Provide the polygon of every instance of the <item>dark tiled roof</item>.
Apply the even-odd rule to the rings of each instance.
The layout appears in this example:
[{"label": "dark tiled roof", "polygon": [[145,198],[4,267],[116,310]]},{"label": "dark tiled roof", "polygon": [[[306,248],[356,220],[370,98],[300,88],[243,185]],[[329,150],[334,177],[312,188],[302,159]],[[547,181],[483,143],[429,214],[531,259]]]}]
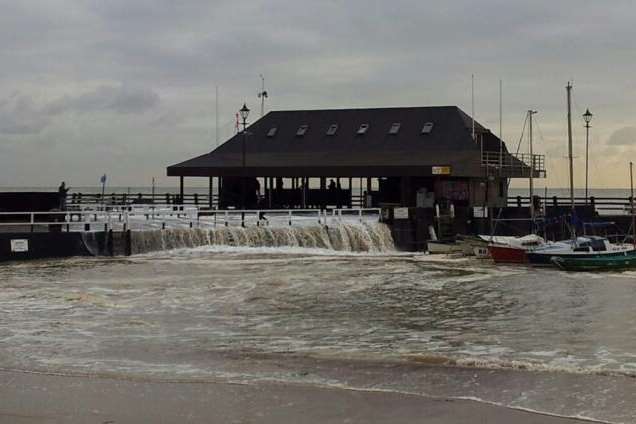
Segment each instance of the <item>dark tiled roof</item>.
[{"label": "dark tiled roof", "polygon": [[[249,127],[246,145],[246,170],[242,168],[242,153],[243,133],[239,133],[210,153],[168,167],[168,176],[238,175],[271,176],[382,176],[405,175],[430,175],[432,166],[452,166],[452,176],[484,176],[483,170],[480,165],[481,143],[472,141],[471,132],[472,120],[456,106],[432,107],[275,111],[269,113]],[[484,135],[484,149],[499,151],[499,139],[479,124],[475,123],[476,133]],[[422,135],[422,128],[428,122],[433,123],[432,132]],[[393,123],[401,123],[398,134],[388,134]],[[369,124],[367,132],[362,135],[356,134],[361,124]],[[308,129],[303,136],[297,136],[298,127],[308,124]],[[327,131],[332,124],[338,125],[335,135],[327,135]],[[272,127],[278,128],[273,138],[266,136]]]}]

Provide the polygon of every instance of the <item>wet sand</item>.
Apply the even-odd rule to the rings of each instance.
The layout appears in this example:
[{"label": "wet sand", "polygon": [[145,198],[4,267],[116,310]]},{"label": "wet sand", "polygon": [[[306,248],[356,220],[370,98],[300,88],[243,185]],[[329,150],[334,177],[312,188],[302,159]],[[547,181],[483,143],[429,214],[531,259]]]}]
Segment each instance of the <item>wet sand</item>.
[{"label": "wet sand", "polygon": [[325,388],[305,385],[268,383],[248,384],[236,384],[223,382],[187,383],[121,380],[117,379],[52,375],[2,371],[0,375],[0,424],[47,423],[76,424],[95,423],[105,424],[140,423],[388,423],[442,423],[446,424],[463,423],[572,424],[586,421],[548,416],[465,400],[448,400],[396,393]]}]

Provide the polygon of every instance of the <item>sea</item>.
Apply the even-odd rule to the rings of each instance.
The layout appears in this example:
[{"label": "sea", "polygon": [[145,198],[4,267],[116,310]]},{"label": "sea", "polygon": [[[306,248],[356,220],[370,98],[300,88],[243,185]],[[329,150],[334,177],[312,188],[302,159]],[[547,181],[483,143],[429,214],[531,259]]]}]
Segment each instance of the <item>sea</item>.
[{"label": "sea", "polygon": [[309,226],[291,231],[207,230],[194,236],[189,229],[133,235],[134,255],[127,257],[92,257],[0,263],[0,369],[36,373],[171,382],[235,382],[243,384],[267,382],[413,394],[442,399],[464,399],[549,414],[612,423],[636,423],[636,270],[605,273],[569,273],[554,269],[496,265],[476,258],[396,252],[384,223],[343,223],[341,227],[328,229]]}]

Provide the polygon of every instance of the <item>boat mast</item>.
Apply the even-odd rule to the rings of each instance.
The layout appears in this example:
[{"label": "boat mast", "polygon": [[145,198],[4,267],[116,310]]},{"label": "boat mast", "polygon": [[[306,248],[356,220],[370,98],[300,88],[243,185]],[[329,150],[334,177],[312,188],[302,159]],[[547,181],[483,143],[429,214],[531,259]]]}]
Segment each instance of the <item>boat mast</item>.
[{"label": "boat mast", "polygon": [[636,212],[634,209],[634,193],[633,170],[633,162],[630,162],[630,184],[631,188],[630,207],[632,218],[632,227],[633,235],[632,233],[634,247],[636,247]]},{"label": "boat mast", "polygon": [[567,109],[568,131],[568,150],[569,166],[570,188],[570,200],[572,212],[574,212],[575,207],[574,198],[574,177],[573,160],[572,133],[571,110],[571,95],[572,85],[569,81],[566,87],[567,93]]},{"label": "boat mast", "polygon": [[538,112],[533,110],[528,110],[529,130],[529,148],[530,162],[531,164],[530,169],[529,182],[530,210],[530,216],[533,227],[534,227],[535,214],[534,199],[534,171],[535,167],[533,151],[533,115]]},{"label": "boat mast", "polygon": [[471,74],[471,104],[472,126],[472,130],[471,130],[473,141],[476,141],[475,134],[475,111],[474,90],[474,74]]}]

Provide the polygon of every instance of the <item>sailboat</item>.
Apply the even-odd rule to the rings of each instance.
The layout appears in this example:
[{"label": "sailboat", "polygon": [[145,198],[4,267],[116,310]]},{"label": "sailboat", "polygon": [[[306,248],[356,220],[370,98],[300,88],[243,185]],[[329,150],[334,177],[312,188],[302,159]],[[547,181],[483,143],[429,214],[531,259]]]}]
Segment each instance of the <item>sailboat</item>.
[{"label": "sailboat", "polygon": [[[562,267],[573,267],[577,265],[572,260],[595,260],[604,259],[611,266],[616,263],[613,258],[621,258],[625,266],[624,257],[636,256],[636,247],[628,244],[612,244],[607,238],[586,236],[578,238],[573,227],[571,239],[557,242],[546,241],[533,233],[503,245],[492,243],[488,247],[495,262],[504,263],[528,263],[534,265],[556,265]],[[571,94],[572,86],[569,82],[567,86],[569,167],[570,173],[570,196],[572,216],[575,214],[573,165],[572,134],[571,119]],[[534,162],[532,158],[532,115],[537,112],[530,110],[528,114],[530,125],[529,140],[532,165],[530,171],[530,217],[534,228],[535,218],[533,180]]]},{"label": "sailboat", "polygon": [[622,245],[619,247],[615,247],[613,252],[601,253],[594,255],[583,256],[569,255],[560,255],[550,258],[551,262],[562,269],[570,271],[602,271],[632,268],[636,268],[636,210],[634,204],[633,162],[630,162],[630,172],[631,190],[630,211],[632,219],[631,230],[632,228],[632,245]]},{"label": "sailboat", "polygon": [[[533,251],[547,247],[551,247],[555,244],[552,242],[547,242],[541,237],[533,233],[519,238],[504,237],[491,237],[488,247],[491,258],[497,263],[529,263],[528,254]],[[534,200],[534,163],[535,165],[533,150],[533,115],[538,112],[534,110],[528,110],[526,119],[529,124],[528,140],[529,146],[529,155],[531,163],[529,177],[530,218],[534,231],[536,214]],[[560,248],[565,248],[566,245],[556,244]]]}]

